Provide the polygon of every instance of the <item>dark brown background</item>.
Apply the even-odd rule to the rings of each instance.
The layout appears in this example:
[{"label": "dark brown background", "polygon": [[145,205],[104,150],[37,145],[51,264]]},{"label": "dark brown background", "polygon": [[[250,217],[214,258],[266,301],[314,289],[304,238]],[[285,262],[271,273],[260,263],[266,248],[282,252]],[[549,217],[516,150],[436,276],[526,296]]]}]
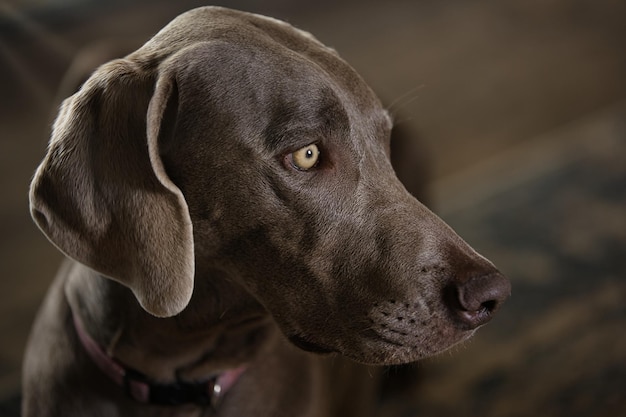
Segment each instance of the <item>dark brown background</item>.
[{"label": "dark brown background", "polygon": [[[429,153],[434,209],[510,276],[514,287],[513,298],[499,317],[467,345],[418,366],[423,377],[410,399],[389,412],[395,415],[624,415],[626,384],[625,288],[626,222],[626,127],[626,3],[618,0],[386,1],[359,0],[291,2],[276,0],[257,2],[240,0],[213,3],[278,17],[315,34],[323,42],[336,48],[398,113],[398,121],[415,131]],[[13,0],[0,6],[0,400],[18,393],[21,355],[31,321],[61,257],[30,222],[27,205],[28,182],[44,151],[59,83],[74,56],[100,40],[139,44],[183,10],[206,4],[196,1],[72,1],[35,6]]]}]

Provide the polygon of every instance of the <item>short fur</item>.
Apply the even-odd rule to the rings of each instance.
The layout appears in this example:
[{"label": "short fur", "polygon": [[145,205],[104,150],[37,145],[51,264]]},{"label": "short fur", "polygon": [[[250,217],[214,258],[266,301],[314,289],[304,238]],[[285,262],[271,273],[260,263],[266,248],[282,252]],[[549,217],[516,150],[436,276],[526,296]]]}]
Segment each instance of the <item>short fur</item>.
[{"label": "short fur", "polygon": [[[367,416],[374,408],[378,365],[407,363],[435,354],[471,336],[509,294],[509,284],[488,260],[477,254],[443,222],[407,192],[397,178],[389,160],[390,117],[364,82],[338,55],[308,34],[275,19],[207,6],[182,14],[136,52],[102,66],[61,106],[46,156],[33,179],[30,197],[33,217],[45,234],[69,259],[60,271],[35,323],[24,362],[24,416]],[[194,405],[167,407],[139,404],[128,398],[88,359],[72,325],[72,312],[80,318],[91,337],[118,360],[159,381],[195,381],[245,363],[248,369],[215,410]],[[307,172],[293,167],[292,153],[313,142],[322,150],[318,165]],[[309,354],[298,347],[317,353],[336,353],[329,356]]]}]

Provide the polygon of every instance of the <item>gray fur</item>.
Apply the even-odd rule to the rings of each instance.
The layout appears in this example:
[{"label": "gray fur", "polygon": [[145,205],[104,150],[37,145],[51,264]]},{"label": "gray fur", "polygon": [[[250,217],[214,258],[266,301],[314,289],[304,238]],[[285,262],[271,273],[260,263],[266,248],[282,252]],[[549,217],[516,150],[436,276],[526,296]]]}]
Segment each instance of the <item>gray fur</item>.
[{"label": "gray fur", "polygon": [[[72,328],[71,310],[80,317],[91,336],[115,358],[159,381],[196,380],[247,362],[248,369],[218,408],[219,416],[365,416],[373,410],[379,365],[408,363],[440,352],[470,337],[479,324],[458,318],[487,291],[498,305],[509,294],[508,282],[443,222],[407,192],[397,178],[389,160],[390,118],[366,83],[335,53],[308,34],[275,19],[207,6],[182,14],[136,52],[101,66],[76,94],[64,101],[53,130],[48,152],[33,180],[30,199],[34,219],[49,239],[68,256],[39,314],[25,358],[23,416],[207,416],[212,411],[198,406],[164,407],[140,405],[127,398],[89,361]],[[291,153],[314,142],[322,149],[319,165],[309,171],[299,171],[290,164]],[[334,356],[312,355],[288,342],[309,350]]]}]

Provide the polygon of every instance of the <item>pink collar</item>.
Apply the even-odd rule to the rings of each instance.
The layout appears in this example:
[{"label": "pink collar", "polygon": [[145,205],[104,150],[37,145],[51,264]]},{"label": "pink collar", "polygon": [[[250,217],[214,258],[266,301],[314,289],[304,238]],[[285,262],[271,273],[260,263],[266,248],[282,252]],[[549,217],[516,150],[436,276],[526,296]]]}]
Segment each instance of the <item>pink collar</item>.
[{"label": "pink collar", "polygon": [[165,405],[177,405],[191,403],[216,407],[229,389],[234,385],[245,370],[245,366],[226,371],[203,382],[192,383],[181,381],[165,384],[154,381],[145,375],[138,371],[123,365],[103,351],[96,341],[88,335],[77,315],[73,314],[74,325],[79,338],[88,355],[103,373],[119,386],[132,398],[141,403],[145,403]]}]

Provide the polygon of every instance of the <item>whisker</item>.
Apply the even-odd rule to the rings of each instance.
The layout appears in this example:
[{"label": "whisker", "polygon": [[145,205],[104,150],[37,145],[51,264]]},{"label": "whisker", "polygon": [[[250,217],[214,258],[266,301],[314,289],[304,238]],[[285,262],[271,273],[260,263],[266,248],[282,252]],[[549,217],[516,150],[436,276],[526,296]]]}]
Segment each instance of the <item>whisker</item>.
[{"label": "whisker", "polygon": [[423,84],[418,86],[417,86],[406,92],[401,95],[391,102],[390,106],[387,106],[387,110],[392,116],[401,108],[406,106],[416,100],[419,96],[418,92],[426,86]]},{"label": "whisker", "polygon": [[412,122],[415,118],[413,117],[406,117],[395,120],[394,119],[393,125],[394,127],[408,122]]}]

